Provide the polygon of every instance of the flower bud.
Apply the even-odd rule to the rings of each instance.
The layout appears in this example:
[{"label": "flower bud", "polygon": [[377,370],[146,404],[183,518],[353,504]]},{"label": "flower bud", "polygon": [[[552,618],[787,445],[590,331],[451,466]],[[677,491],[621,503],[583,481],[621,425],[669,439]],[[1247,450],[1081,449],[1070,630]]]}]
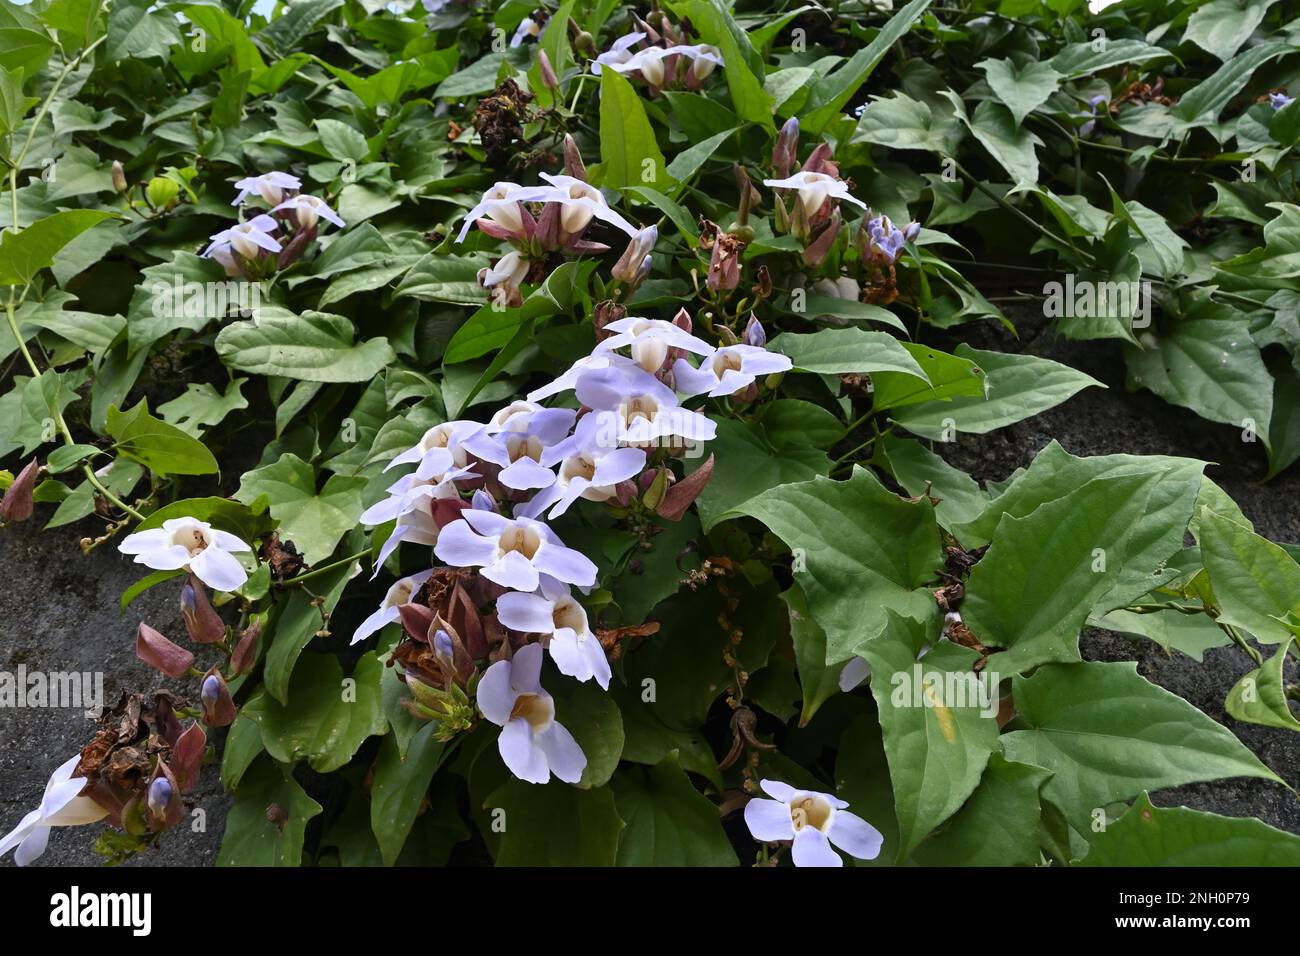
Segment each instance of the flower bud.
[{"label": "flower bud", "polygon": [[234,721],[237,711],[226,682],[214,666],[204,676],[200,692],[204,721],[211,727],[227,726]]},{"label": "flower bud", "polygon": [[714,243],[710,265],[706,281],[709,288],[715,290],[731,290],[738,286],[740,279],[740,254],[744,248],[744,244],[728,234],[723,233],[718,235]]},{"label": "flower bud", "polygon": [[764,328],[752,312],[744,330],[744,342],[751,346],[760,348],[765,347],[767,339]]},{"label": "flower bud", "polygon": [[163,177],[152,177],[146,187],[146,197],[152,208],[167,208],[174,204],[180,193],[180,185],[173,180]]},{"label": "flower bud", "polygon": [[918,237],[921,229],[920,222],[913,221],[907,225],[903,231],[904,238],[908,241],[912,241]]},{"label": "flower bud", "polygon": [[839,209],[835,208],[832,213],[831,220],[805,249],[803,255],[803,262],[809,266],[817,266],[826,258],[837,239],[841,223],[841,217]]},{"label": "flower bud", "polygon": [[586,170],[577,145],[571,134],[566,134],[563,148],[565,174],[586,181]]},{"label": "flower bud", "polygon": [[626,249],[612,270],[613,277],[623,282],[632,283],[638,280],[644,261],[653,250],[658,239],[658,231],[656,226],[652,225],[639,230],[631,239]]},{"label": "flower bud", "polygon": [[674,483],[667,491],[656,510],[659,515],[667,520],[678,521],[683,517],[689,507],[698,497],[710,481],[714,466],[714,455],[710,454],[704,463],[688,476]]},{"label": "flower bud", "polygon": [[553,92],[558,89],[559,82],[549,57],[545,50],[539,47],[538,52],[538,63],[539,71],[543,85]]},{"label": "flower bud", "polygon": [[491,494],[485,489],[480,488],[475,490],[471,498],[470,506],[473,510],[499,513],[499,507],[496,501]]},{"label": "flower bud", "polygon": [[262,632],[262,621],[258,617],[243,632],[231,656],[231,668],[236,675],[244,675],[251,672],[256,662],[258,646]]},{"label": "flower bud", "polygon": [[147,665],[174,679],[185,675],[193,663],[194,655],[189,651],[172,642],[159,632],[142,621],[138,627],[136,647],[136,657]]},{"label": "flower bud", "polygon": [[772,165],[777,177],[783,179],[788,177],[796,160],[800,130],[800,124],[797,117],[790,117],[782,127],[777,137],[772,156]]},{"label": "flower bud", "polygon": [[225,636],[225,624],[209,602],[205,586],[191,573],[182,587],[180,601],[182,617],[191,640],[203,644],[220,642]]},{"label": "flower bud", "polygon": [[125,192],[128,188],[128,183],[125,176],[124,169],[120,161],[114,160],[111,167],[111,180],[114,190],[119,193]]},{"label": "flower bud", "polygon": [[33,496],[36,479],[40,470],[38,462],[35,458],[22,469],[5,492],[0,504],[0,519],[7,523],[24,521],[31,517],[34,509],[34,500]]}]

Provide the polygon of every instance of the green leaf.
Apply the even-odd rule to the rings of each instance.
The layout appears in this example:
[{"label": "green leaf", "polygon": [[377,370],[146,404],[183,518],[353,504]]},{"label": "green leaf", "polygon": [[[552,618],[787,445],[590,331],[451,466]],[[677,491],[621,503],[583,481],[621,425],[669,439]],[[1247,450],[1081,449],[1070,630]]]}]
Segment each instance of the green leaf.
[{"label": "green leaf", "polygon": [[1022,125],[1026,116],[1047,101],[1059,88],[1061,75],[1047,63],[1034,61],[1029,62],[1022,67],[1009,59],[994,60],[987,59],[977,64],[984,73],[989,86],[1000,100],[1010,111],[1016,127]]},{"label": "green leaf", "polygon": [[971,360],[959,357],[916,343],[900,341],[900,345],[909,352],[927,378],[922,380],[909,373],[881,372],[871,375],[873,408],[882,409],[928,401],[939,401],[962,396],[983,398],[985,394],[985,372]]},{"label": "green leaf", "polygon": [[673,751],[659,763],[649,768],[630,766],[619,771],[612,784],[618,814],[627,823],[619,842],[617,860],[618,866],[737,866],[739,861],[721,824],[719,807],[696,790],[680,766],[677,753]]},{"label": "green leaf", "polygon": [[[296,867],[301,865],[306,824],[323,810],[292,777],[292,769],[263,760],[242,777],[225,823],[225,832],[216,863],[220,866],[255,867],[261,866]],[[281,821],[272,821],[267,812],[273,806],[278,807],[285,818]]]},{"label": "green leaf", "polygon": [[624,733],[620,711],[614,700],[593,681],[572,682],[572,687],[567,694],[557,694],[556,717],[571,733],[586,757],[587,763],[577,787],[584,789],[600,787],[607,783],[618,765],[624,742]]},{"label": "green leaf", "polygon": [[52,40],[44,33],[35,30],[15,27],[0,28],[0,69],[21,72],[29,76],[35,76],[43,70],[55,46]]},{"label": "green leaf", "polygon": [[769,350],[789,356],[796,369],[819,374],[868,374],[882,372],[901,373],[915,377],[928,384],[924,371],[908,351],[892,336],[887,333],[856,328],[823,329],[812,334],[782,333],[771,341]]},{"label": "green leaf", "polygon": [[354,325],[342,316],[309,311],[298,315],[263,314],[256,322],[238,322],[226,327],[218,334],[215,345],[217,353],[227,365],[250,372],[320,382],[367,382],[397,358],[386,339],[378,337],[354,344]]},{"label": "green leaf", "polygon": [[1202,557],[1220,612],[1219,621],[1244,628],[1264,643],[1286,642],[1292,634],[1279,619],[1300,610],[1300,566],[1284,549],[1232,520],[1205,508],[1200,512]]},{"label": "green leaf", "polygon": [[1119,820],[1098,831],[1084,830],[1090,846],[1086,856],[1075,864],[1092,867],[1175,867],[1181,869],[1200,867],[1300,867],[1300,837],[1271,827],[1254,818],[1232,818],[1182,807],[1155,808],[1145,790]]},{"label": "green leaf", "polygon": [[316,491],[316,475],[313,467],[293,453],[284,453],[275,463],[246,472],[234,497],[249,505],[264,494],[268,497],[270,514],[279,521],[281,536],[293,541],[308,564],[315,564],[330,556],[341,539],[355,526],[364,508],[360,492],[368,483],[368,478],[331,475],[320,492]]},{"label": "green leaf", "polygon": [[720,71],[726,80],[732,103],[738,116],[771,131],[774,125],[772,117],[773,99],[763,88],[761,64],[746,34],[736,23],[726,4],[717,0],[688,0],[683,3],[669,3],[670,8],[687,18],[704,42],[718,47],[722,54],[724,66]]},{"label": "green leaf", "polygon": [[900,835],[898,859],[903,861],[929,833],[951,816],[974,791],[998,739],[996,683],[989,684],[971,670],[980,654],[952,642],[940,642],[918,662],[914,645],[932,635],[934,628],[927,622],[919,623],[892,616],[883,634],[860,649],[871,666],[871,689],[877,703],[894,792]]},{"label": "green leaf", "polygon": [[370,805],[371,828],[380,848],[385,865],[393,866],[413,826],[434,774],[443,758],[446,745],[432,736],[438,728],[435,723],[423,725],[412,740],[404,758],[400,753],[395,735],[389,734],[383,739],[374,769]]},{"label": "green leaf", "polygon": [[290,680],[302,651],[325,628],[327,616],[332,614],[352,574],[352,567],[341,567],[314,578],[310,593],[302,587],[295,588],[263,640],[271,640],[265,657],[263,678],[267,691],[282,704],[289,704]]},{"label": "green leaf", "polygon": [[1009,761],[996,751],[990,757],[979,785],[962,807],[940,831],[922,843],[912,854],[912,859],[922,866],[1038,866],[1041,860],[1039,836],[1041,812],[1040,789],[1051,773],[1041,768]]},{"label": "green leaf", "polygon": [[863,113],[853,138],[854,142],[862,141],[901,150],[920,150],[950,157],[962,135],[961,125],[949,109],[946,113],[937,113],[931,104],[913,98],[900,91],[895,91],[891,97],[874,99]]},{"label": "green leaf", "polygon": [[812,616],[827,634],[827,663],[847,661],[884,629],[889,609],[908,617],[926,619],[934,607],[933,596],[917,589],[932,579],[942,560],[934,509],[927,500],[911,502],[887,491],[868,469],[855,468],[848,481],[835,481],[821,477],[808,481],[778,486],[749,501],[742,510],[761,521],[796,552],[794,576],[805,591]]},{"label": "green leaf", "polygon": [[848,61],[814,84],[809,95],[806,109],[811,110],[806,117],[800,117],[803,130],[818,135],[844,107],[887,54],[911,29],[930,5],[930,0],[913,0],[895,14],[867,45],[858,50]]},{"label": "green leaf", "polygon": [[260,727],[264,749],[277,761],[290,763],[305,759],[314,770],[323,774],[336,770],[349,762],[367,738],[387,733],[388,723],[382,712],[380,682],[382,667],[374,651],[360,657],[350,678],[345,679],[336,657],[328,654],[310,654],[299,661],[290,683],[289,694],[292,704],[286,707],[264,692],[258,693],[240,711]]},{"label": "green leaf", "polygon": [[1017,710],[1024,727],[1000,738],[1007,759],[1051,769],[1055,775],[1044,785],[1043,796],[1058,806],[1077,831],[1088,832],[1093,811],[1145,791],[1234,776],[1280,780],[1227,730],[1185,701],[1138,676],[1136,662],[1047,664],[1028,677],[1015,677],[1013,694]]},{"label": "green leaf", "polygon": [[367,160],[370,154],[370,148],[364,135],[351,126],[339,121],[330,119],[319,119],[315,122],[323,145],[331,157],[338,160],[351,160],[358,164]]},{"label": "green leaf", "polygon": [[988,496],[969,475],[955,468],[917,441],[890,434],[880,438],[880,447],[896,479],[910,495],[916,497],[927,495],[940,499],[935,508],[939,522],[947,528],[972,520],[980,514],[988,504]]},{"label": "green leaf", "polygon": [[1172,58],[1173,54],[1163,48],[1132,38],[1107,38],[1104,44],[1088,41],[1068,44],[1048,62],[1054,70],[1069,79],[1076,79],[1118,65],[1137,65],[1157,59]]},{"label": "green leaf", "polygon": [[613,69],[601,71],[600,84],[600,143],[601,149],[600,186],[617,191],[626,186],[652,186],[660,190],[670,188],[676,181],[668,172],[640,97],[629,81]]},{"label": "green leaf", "polygon": [[974,362],[984,371],[986,388],[983,396],[955,395],[948,401],[930,401],[909,405],[892,413],[893,419],[909,431],[931,440],[952,440],[956,433],[983,434],[1036,415],[1063,402],[1086,387],[1105,385],[1090,376],[1051,360],[1033,356],[975,350],[963,343],[956,348],[956,355]]},{"label": "green leaf", "polygon": [[244,775],[259,755],[264,752],[260,730],[256,723],[241,714],[231,724],[222,748],[221,781],[224,788],[228,791],[236,791]]},{"label": "green leaf", "polygon": [[84,379],[84,371],[73,371],[60,373],[48,369],[37,378],[14,375],[12,389],[0,399],[0,457],[8,455],[13,450],[21,448],[24,456],[40,446],[56,440],[55,411],[62,413],[77,397],[77,391]]},{"label": "green leaf", "polygon": [[771,436],[759,425],[727,419],[717,420],[717,437],[707,447],[714,456],[713,474],[696,502],[704,528],[709,530],[722,521],[745,512],[747,503],[774,486],[803,481],[829,473],[831,463],[824,451],[811,445],[793,444],[776,449]]},{"label": "green leaf", "polygon": [[1225,706],[1228,713],[1238,720],[1261,725],[1300,731],[1300,722],[1289,706],[1283,669],[1292,640],[1281,642],[1275,654],[1259,668],[1248,673],[1229,692]]},{"label": "green leaf", "polygon": [[620,832],[625,825],[619,816],[612,791],[607,787],[583,790],[554,781],[542,786],[513,779],[487,797],[482,807],[491,814],[503,813],[496,817],[504,824],[496,857],[497,866],[612,866],[616,863]]},{"label": "green leaf", "polygon": [[230,412],[248,407],[248,401],[240,394],[245,378],[233,378],[226,386],[224,393],[218,392],[212,385],[205,383],[188,383],[184,393],[171,401],[159,406],[158,411],[166,421],[197,438],[203,431],[205,427],[220,424]]},{"label": "green leaf", "polygon": [[6,231],[0,239],[0,285],[21,285],[30,282],[41,270],[52,265],[56,254],[80,234],[106,219],[112,218],[113,214],[95,210],[67,210],[41,219],[17,233]]},{"label": "green leaf", "polygon": [[104,451],[94,445],[84,444],[75,444],[70,446],[61,446],[50,453],[46,463],[48,469],[51,474],[59,474],[70,470],[81,463]]},{"label": "green leaf", "polygon": [[115,441],[115,449],[121,454],[138,462],[160,477],[170,475],[198,475],[218,473],[219,469],[216,459],[206,446],[182,430],[156,418],[149,413],[146,400],[142,400],[129,411],[122,412],[112,405],[107,411],[107,432]]},{"label": "green leaf", "polygon": [[[1002,516],[987,552],[971,571],[962,605],[964,621],[984,645],[1007,649],[990,657],[988,667],[1001,673],[1022,673],[1044,662],[1078,660],[1078,634],[1091,611],[1121,587],[1121,572],[1126,568],[1139,519],[1146,513],[1158,474],[1130,474],[1091,480],[1073,492],[1043,504],[1024,517]],[[1137,593],[1149,590],[1150,580]]]},{"label": "green leaf", "polygon": [[807,599],[797,581],[781,595],[788,608],[791,634],[802,697],[799,726],[806,726],[824,702],[839,691],[840,666],[828,666],[826,648],[827,642],[825,633],[813,618],[808,608]]},{"label": "green leaf", "polygon": [[1169,110],[1169,114],[1184,130],[1213,124],[1230,101],[1250,80],[1256,70],[1269,60],[1291,52],[1290,44],[1283,42],[1267,42],[1251,48],[1227,61],[1213,74],[1183,94],[1176,105]]},{"label": "green leaf", "polygon": [[26,96],[23,92],[24,70],[20,68],[13,70],[0,68],[0,136],[16,131],[21,125],[29,109],[38,102],[37,98]]},{"label": "green leaf", "polygon": [[738,130],[728,129],[692,146],[678,154],[668,165],[667,170],[670,176],[678,182],[688,181],[713,154],[719,146]]},{"label": "green leaf", "polygon": [[1191,42],[1223,61],[1229,61],[1260,24],[1268,10],[1277,0],[1212,0],[1212,2],[1197,7],[1188,20],[1183,37],[1183,42]]},{"label": "green leaf", "polygon": [[1146,637],[1160,645],[1167,653],[1176,650],[1191,657],[1199,663],[1203,663],[1203,651],[1231,643],[1231,637],[1206,614],[1187,614],[1174,610],[1167,610],[1151,613],[1139,613],[1118,609],[1109,612],[1096,621],[1096,626],[1109,630]]}]

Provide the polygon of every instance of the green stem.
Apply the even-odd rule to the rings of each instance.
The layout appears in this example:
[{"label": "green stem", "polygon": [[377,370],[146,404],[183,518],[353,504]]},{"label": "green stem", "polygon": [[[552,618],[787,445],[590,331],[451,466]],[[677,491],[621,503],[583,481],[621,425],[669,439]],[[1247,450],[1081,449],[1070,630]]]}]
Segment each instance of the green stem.
[{"label": "green stem", "polygon": [[348,557],[312,569],[295,577],[287,579],[282,583],[286,585],[295,585],[319,575],[359,560],[370,553],[370,549],[369,548]]}]

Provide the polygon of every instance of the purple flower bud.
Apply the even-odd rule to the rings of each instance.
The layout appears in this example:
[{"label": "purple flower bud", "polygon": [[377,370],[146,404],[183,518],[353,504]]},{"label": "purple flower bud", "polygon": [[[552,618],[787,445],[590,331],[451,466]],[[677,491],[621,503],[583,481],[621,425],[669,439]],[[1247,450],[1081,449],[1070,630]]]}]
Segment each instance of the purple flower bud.
[{"label": "purple flower bud", "polygon": [[438,628],[433,637],[433,648],[436,654],[442,657],[451,658],[454,653],[454,644],[450,635],[443,628]]},{"label": "purple flower bud", "polygon": [[205,674],[201,685],[200,696],[204,722],[212,727],[221,727],[230,725],[237,715],[238,710],[234,703],[227,684],[215,666]]},{"label": "purple flower bud", "polygon": [[903,232],[904,239],[911,242],[919,236],[921,226],[919,222],[913,221],[907,225]]},{"label": "purple flower bud", "polygon": [[498,504],[490,493],[484,489],[480,488],[475,490],[471,499],[470,506],[473,510],[497,513],[499,512]]},{"label": "purple flower bud", "polygon": [[786,178],[793,167],[796,159],[800,129],[798,117],[791,117],[783,126],[779,133],[773,150],[772,163],[778,178]]},{"label": "purple flower bud", "polygon": [[767,339],[765,331],[763,327],[754,314],[751,314],[744,331],[744,340],[746,344],[755,347],[765,347]]},{"label": "purple flower bud", "polygon": [[174,793],[171,783],[164,777],[157,777],[149,786],[147,794],[147,804],[151,813],[158,817],[165,816]]},{"label": "purple flower bud", "polygon": [[221,688],[219,679],[214,675],[210,675],[203,682],[201,689],[201,699],[205,707],[211,708],[215,707],[220,697]]},{"label": "purple flower bud", "polygon": [[225,624],[210,603],[205,587],[191,573],[182,586],[180,600],[182,617],[190,638],[197,643],[217,643],[225,637]]}]

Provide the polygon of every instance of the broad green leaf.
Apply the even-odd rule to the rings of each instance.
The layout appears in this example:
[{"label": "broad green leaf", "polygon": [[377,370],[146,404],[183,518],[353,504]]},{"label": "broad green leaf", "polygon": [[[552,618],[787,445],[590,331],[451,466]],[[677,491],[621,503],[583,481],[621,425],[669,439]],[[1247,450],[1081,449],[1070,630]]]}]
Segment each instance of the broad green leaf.
[{"label": "broad green leaf", "polygon": [[791,634],[801,690],[801,706],[799,726],[806,726],[824,702],[839,691],[839,679],[843,666],[827,664],[826,635],[808,610],[807,599],[797,581],[781,595],[788,608]]},{"label": "broad green leaf", "polygon": [[897,481],[912,496],[928,495],[939,500],[935,508],[939,522],[948,529],[977,517],[988,504],[988,495],[965,473],[951,466],[940,457],[916,441],[889,434],[880,439],[880,447]]},{"label": "broad green leaf", "polygon": [[1275,41],[1263,43],[1233,57],[1214,73],[1183,94],[1169,112],[1183,130],[1215,123],[1226,105],[1250,80],[1256,70],[1266,62],[1291,51],[1290,44]]},{"label": "broad green leaf", "polygon": [[871,665],[871,689],[877,704],[894,792],[900,835],[898,859],[904,860],[926,836],[958,810],[976,788],[998,738],[996,683],[988,683],[972,670],[980,654],[951,642],[940,642],[918,662],[914,647],[919,631],[923,640],[933,626],[892,616],[882,635],[862,646],[861,653]]},{"label": "broad green leaf", "polygon": [[264,638],[271,641],[265,656],[263,678],[267,691],[282,704],[289,704],[290,680],[302,651],[326,628],[328,615],[332,614],[352,574],[353,567],[342,567],[314,578],[310,594],[305,588],[295,587]]},{"label": "broad green leaf", "polygon": [[1094,867],[1172,867],[1182,869],[1201,867],[1300,867],[1300,837],[1271,827],[1254,818],[1233,818],[1182,807],[1162,808],[1153,806],[1145,790],[1119,820],[1099,831],[1085,830],[1090,847],[1085,857],[1075,865]]},{"label": "broad green leaf", "polygon": [[773,126],[772,111],[772,98],[764,89],[761,65],[749,39],[736,23],[727,5],[719,0],[686,0],[686,2],[668,4],[673,10],[686,17],[705,42],[718,47],[722,54],[725,66],[719,70],[725,78],[736,114],[745,120],[771,130]]},{"label": "broad green leaf", "polygon": [[913,618],[927,618],[934,606],[932,594],[917,589],[932,579],[942,563],[935,512],[928,500],[908,501],[886,490],[868,469],[856,468],[847,481],[835,481],[823,477],[773,488],[746,503],[742,510],[762,522],[795,551],[794,578],[803,587],[812,617],[827,632],[827,663],[842,662],[859,653],[865,644],[884,629],[888,610]]},{"label": "broad green leaf", "polygon": [[35,98],[26,96],[23,92],[24,68],[11,69],[0,68],[0,136],[16,131],[21,125],[29,109],[39,101]]},{"label": "broad green leaf", "polygon": [[1289,705],[1285,681],[1284,669],[1291,640],[1282,641],[1273,656],[1260,667],[1245,675],[1230,691],[1225,706],[1228,713],[1238,720],[1251,723],[1291,730],[1300,730],[1300,722]]},{"label": "broad green leaf", "polygon": [[1051,773],[1041,768],[1009,761],[997,752],[991,754],[979,785],[962,807],[941,830],[919,845],[912,855],[914,861],[925,866],[1036,866],[1040,864],[1039,834],[1041,813],[1040,790]]},{"label": "broad green leaf", "polygon": [[988,58],[977,65],[984,73],[989,86],[1000,100],[1010,111],[1016,125],[1020,127],[1028,114],[1046,102],[1059,86],[1061,75],[1046,62],[1029,62],[1022,67],[1010,59],[993,60]]},{"label": "broad green leaf", "polygon": [[[263,759],[239,781],[234,800],[225,822],[225,833],[216,862],[218,866],[259,867],[271,866],[296,867],[301,866],[304,835],[309,821],[322,812],[322,807],[311,798],[292,776],[292,768]],[[273,805],[279,807],[285,818],[281,821],[270,820],[267,811]]]},{"label": "broad green leaf", "polygon": [[0,285],[20,285],[28,283],[44,268],[51,266],[57,253],[79,235],[106,219],[111,218],[114,214],[95,210],[68,210],[43,218],[17,233],[6,231],[0,239]]},{"label": "broad green leaf", "polygon": [[1051,360],[1033,356],[976,350],[963,343],[956,348],[956,356],[976,363],[985,373],[985,388],[982,397],[954,394],[949,401],[926,401],[895,410],[891,417],[910,432],[934,440],[952,440],[957,433],[983,434],[1036,415],[1063,402],[1086,387],[1105,385],[1090,376]]},{"label": "broad green leaf", "polygon": [[321,119],[316,121],[322,144],[331,157],[341,161],[350,160],[356,163],[364,162],[369,156],[370,148],[365,137],[357,129],[340,121],[329,119]]},{"label": "broad green leaf", "polygon": [[222,761],[220,771],[222,785],[228,791],[235,791],[239,786],[243,776],[259,755],[264,752],[260,730],[256,722],[240,714],[231,725],[222,746]]},{"label": "broad green leaf", "polygon": [[1092,41],[1069,43],[1048,62],[1052,68],[1066,78],[1075,79],[1118,65],[1137,65],[1157,59],[1172,58],[1173,54],[1163,48],[1132,38],[1106,38],[1104,45]]},{"label": "broad green leaf", "polygon": [[821,133],[850,100],[885,56],[911,29],[930,5],[930,0],[912,0],[906,6],[897,11],[868,44],[856,51],[848,61],[814,84],[807,102],[808,115],[800,118],[803,130],[816,134]]},{"label": "broad green leaf", "polygon": [[1061,808],[1072,825],[1081,832],[1089,831],[1093,811],[1151,790],[1232,777],[1279,779],[1226,729],[1177,696],[1141,678],[1135,662],[1045,664],[1031,676],[1014,678],[1014,700],[1023,728],[1004,735],[1000,741],[1008,759],[1050,769],[1055,775],[1044,785],[1043,796]]},{"label": "broad green leaf", "polygon": [[1118,609],[1109,612],[1096,621],[1096,626],[1110,630],[1145,637],[1159,644],[1168,653],[1175,649],[1202,664],[1205,650],[1230,644],[1232,639],[1207,614],[1187,614],[1174,610],[1167,610],[1151,613],[1139,613]]},{"label": "broad green leaf", "polygon": [[911,374],[887,372],[879,372],[871,375],[873,408],[884,409],[930,401],[938,401],[962,396],[983,398],[985,394],[985,372],[969,358],[962,358],[916,343],[900,341],[900,345],[907,351],[921,368],[926,378],[922,380]]},{"label": "broad green leaf", "polygon": [[612,783],[618,814],[626,824],[619,841],[617,860],[618,866],[735,866],[739,861],[721,824],[719,807],[697,791],[679,764],[677,752],[673,751],[654,767],[627,766],[619,771]]},{"label": "broad green leaf", "polygon": [[513,779],[487,797],[482,807],[491,814],[498,812],[504,813],[504,824],[496,857],[497,866],[612,866],[616,863],[620,833],[625,826],[616,809],[614,796],[608,786],[585,790],[572,787],[555,780],[541,786]]},{"label": "broad green leaf", "polygon": [[375,763],[370,804],[370,821],[372,830],[380,848],[385,865],[391,866],[395,863],[410,832],[434,774],[444,755],[446,744],[433,738],[437,725],[430,722],[416,733],[404,758],[400,753],[394,734],[387,734],[381,744],[378,758]]},{"label": "broad green leaf", "polygon": [[1188,19],[1183,38],[1184,42],[1191,42],[1217,57],[1221,61],[1228,61],[1249,38],[1276,0],[1214,0],[1197,8]]},{"label": "broad green leaf", "polygon": [[946,113],[936,112],[931,104],[910,97],[900,91],[895,91],[891,97],[874,99],[863,113],[853,138],[854,142],[862,141],[901,150],[921,150],[949,157],[963,134],[960,122],[953,116],[951,110]]},{"label": "broad green leaf", "polygon": [[1078,635],[1090,613],[1121,585],[1121,572],[1127,567],[1136,529],[1160,476],[1153,474],[1131,474],[1090,480],[1073,492],[1043,504],[1022,518],[1004,514],[997,526],[991,546],[971,572],[961,610],[965,622],[984,645],[1006,649],[990,658],[988,668],[1004,673],[1022,673],[1044,662],[1078,660]]},{"label": "broad green leaf", "polygon": [[247,379],[237,377],[230,381],[223,392],[218,392],[212,385],[205,383],[188,383],[183,394],[157,408],[165,420],[191,435],[197,437],[208,427],[220,424],[232,411],[248,408],[248,401],[241,393],[243,384]]},{"label": "broad green leaf", "polygon": [[219,471],[218,462],[206,446],[184,431],[156,418],[149,413],[146,400],[142,400],[129,411],[120,411],[114,406],[109,408],[107,418],[107,432],[115,441],[115,448],[119,453],[140,463],[158,476],[214,474]]},{"label": "broad green leaf", "polygon": [[638,93],[629,80],[610,68],[600,72],[600,143],[601,149],[600,186],[617,191],[626,186],[649,186],[661,190],[670,189],[676,180],[667,172],[666,164]]},{"label": "broad green leaf", "polygon": [[1286,642],[1292,634],[1279,619],[1300,609],[1300,566],[1284,549],[1232,520],[1204,508],[1200,513],[1202,558],[1220,611],[1219,621],[1244,628],[1264,643]]},{"label": "broad green leaf", "polygon": [[577,787],[584,789],[600,787],[607,783],[618,765],[624,742],[624,733],[620,711],[614,700],[593,681],[575,682],[566,694],[557,692],[556,717],[571,733],[586,757],[587,763]]},{"label": "broad green leaf", "polygon": [[851,328],[822,330],[811,334],[783,333],[771,341],[770,350],[789,356],[796,369],[819,374],[867,374],[883,372],[905,373],[929,384],[924,371],[908,351],[889,333]]},{"label": "broad green leaf", "polygon": [[356,524],[364,508],[360,492],[367,484],[366,478],[331,475],[318,492],[316,474],[312,466],[292,453],[285,453],[275,462],[247,472],[242,478],[235,498],[250,505],[264,494],[268,497],[270,514],[279,521],[281,537],[293,541],[309,565],[328,558],[338,543]]},{"label": "broad green leaf", "polygon": [[349,320],[341,316],[316,312],[305,312],[300,315],[263,314],[257,321],[239,322],[228,326],[218,334],[215,345],[217,353],[225,363],[235,368],[264,375],[284,376],[307,381],[336,382],[367,382],[397,357],[387,341],[381,336],[354,343],[355,328]]},{"label": "broad green leaf", "polygon": [[717,437],[707,445],[706,451],[714,456],[713,474],[696,503],[706,532],[722,521],[746,511],[747,504],[756,496],[776,486],[806,480],[829,473],[831,461],[821,449],[809,444],[786,444],[778,450],[771,435],[760,425],[727,419],[717,420]]},{"label": "broad green leaf", "polygon": [[290,763],[305,759],[316,772],[327,773],[346,765],[368,737],[387,733],[388,725],[381,708],[380,679],[382,667],[375,652],[360,657],[351,676],[345,679],[337,660],[331,654],[308,654],[298,662],[289,686],[290,705],[284,706],[265,692],[258,693],[240,711],[259,726],[266,751],[279,762]]}]

